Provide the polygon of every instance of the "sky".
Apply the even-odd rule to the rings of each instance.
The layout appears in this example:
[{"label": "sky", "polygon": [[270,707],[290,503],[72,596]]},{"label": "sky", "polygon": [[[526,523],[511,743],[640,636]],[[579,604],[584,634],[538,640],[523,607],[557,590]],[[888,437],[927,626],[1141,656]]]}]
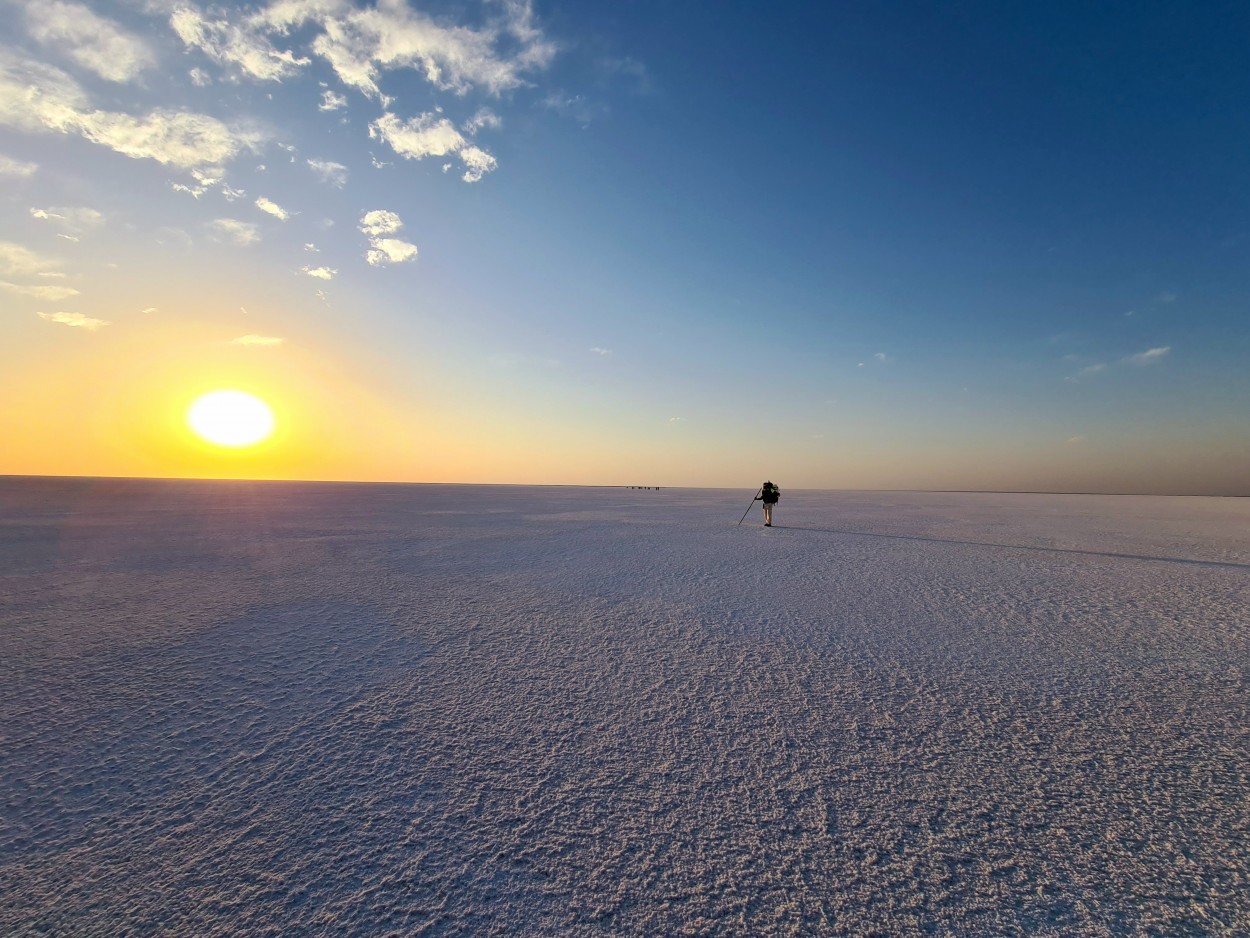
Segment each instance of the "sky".
[{"label": "sky", "polygon": [[[0,473],[384,481],[757,487],[764,477],[786,487],[1250,494],[1250,8],[1240,3],[749,3],[279,0],[255,3],[0,1]],[[201,393],[243,389],[273,408],[276,433],[254,447],[221,448],[191,433],[185,413]]]}]

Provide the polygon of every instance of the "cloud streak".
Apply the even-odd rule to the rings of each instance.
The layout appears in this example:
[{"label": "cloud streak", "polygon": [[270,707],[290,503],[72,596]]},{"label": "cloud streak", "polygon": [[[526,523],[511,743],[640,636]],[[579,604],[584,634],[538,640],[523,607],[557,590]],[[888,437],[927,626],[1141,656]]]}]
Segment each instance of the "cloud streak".
[{"label": "cloud streak", "polygon": [[0,281],[0,289],[21,296],[50,301],[59,301],[79,294],[78,290],[71,287],[28,285],[15,284],[5,281]]},{"label": "cloud streak", "polygon": [[[311,51],[330,65],[342,83],[372,97],[383,99],[378,83],[382,70],[414,69],[435,87],[462,95],[476,88],[495,95],[526,85],[526,74],[548,67],[557,50],[538,27],[529,0],[513,0],[500,4],[501,16],[479,28],[443,25],[421,12],[399,3],[381,3],[373,7],[357,7],[343,0],[278,0],[238,25],[262,53],[261,65],[272,68],[273,48],[266,36],[313,32]],[[299,62],[288,50],[284,62]]]},{"label": "cloud streak", "polygon": [[25,7],[27,29],[31,36],[42,44],[66,53],[78,64],[113,82],[129,82],[156,64],[156,56],[141,39],[131,35],[112,21],[99,16],[84,4],[54,0],[26,0]]},{"label": "cloud streak", "polygon": [[466,168],[461,178],[467,182],[475,182],[496,168],[497,162],[493,156],[470,142],[447,118],[426,113],[405,122],[392,113],[387,112],[369,125],[370,137],[385,142],[395,152],[406,159],[419,160],[432,156],[439,157],[453,155],[459,158]]},{"label": "cloud streak", "polygon": [[262,196],[255,199],[255,206],[262,211],[284,221],[289,219],[290,213],[271,200]]},{"label": "cloud streak", "polygon": [[31,162],[20,161],[0,154],[0,177],[23,178],[29,177],[38,171],[38,164]]},{"label": "cloud streak", "polygon": [[156,109],[140,115],[93,109],[84,90],[63,70],[0,49],[0,125],[23,131],[75,134],[130,158],[153,160],[162,164],[185,169],[226,164],[245,149],[257,149],[263,137],[259,132],[238,130],[209,115],[174,109]]},{"label": "cloud streak", "polygon": [[103,214],[97,210],[85,207],[50,207],[46,209],[30,208],[30,216],[36,219],[48,221],[68,231],[80,233],[103,225],[105,219]]},{"label": "cloud streak", "polygon": [[1137,354],[1126,357],[1123,362],[1136,367],[1144,367],[1156,364],[1164,359],[1171,351],[1170,347],[1156,347]]},{"label": "cloud streak", "polygon": [[322,182],[342,188],[346,185],[348,177],[348,167],[341,163],[308,159],[307,164],[312,171]]},{"label": "cloud streak", "polygon": [[208,19],[200,11],[188,5],[174,11],[170,18],[170,26],[188,48],[198,49],[220,66],[236,69],[246,75],[257,79],[275,81],[295,74],[311,60],[305,57],[298,57],[290,51],[276,49],[264,34],[251,23]]},{"label": "cloud streak", "polygon": [[38,275],[57,268],[60,262],[13,242],[0,241],[0,274],[18,277]]},{"label": "cloud streak", "polygon": [[231,241],[238,246],[247,246],[260,240],[259,230],[255,224],[235,219],[224,218],[214,220],[208,224],[209,229],[220,239]]},{"label": "cloud streak", "polygon": [[89,331],[94,331],[111,323],[107,321],[88,317],[78,312],[37,312],[38,316],[47,321]]}]

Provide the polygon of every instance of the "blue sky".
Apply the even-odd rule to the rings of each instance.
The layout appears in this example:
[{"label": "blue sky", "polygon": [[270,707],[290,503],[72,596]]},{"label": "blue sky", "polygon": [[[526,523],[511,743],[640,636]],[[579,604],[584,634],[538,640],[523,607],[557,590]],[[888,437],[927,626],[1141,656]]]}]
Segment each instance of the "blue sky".
[{"label": "blue sky", "polygon": [[[0,365],[10,375],[0,427],[11,439],[43,426],[0,472],[206,474],[458,481],[741,485],[767,474],[794,487],[909,487],[1250,493],[1250,225],[1250,81],[1244,48],[1250,14],[1242,5],[796,4],[773,10],[750,4],[399,3],[293,0],[243,6],[160,2],[91,4],[44,0],[0,7],[0,305]],[[165,370],[213,383],[212,370],[288,402],[293,443],[286,461],[200,465],[139,439],[136,403],[191,393]]]}]

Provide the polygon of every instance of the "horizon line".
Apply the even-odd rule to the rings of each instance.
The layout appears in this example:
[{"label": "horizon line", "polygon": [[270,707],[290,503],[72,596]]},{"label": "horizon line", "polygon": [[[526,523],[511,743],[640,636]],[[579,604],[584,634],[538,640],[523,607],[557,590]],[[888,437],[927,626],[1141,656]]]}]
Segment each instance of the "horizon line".
[{"label": "horizon line", "polygon": [[[60,479],[175,482],[299,484],[304,485],[430,485],[461,486],[598,488],[719,490],[736,491],[735,486],[653,485],[623,483],[450,482],[446,481],[416,481],[337,479],[218,478],[194,476],[155,476],[0,473],[0,479]],[[1250,498],[1250,493],[1206,493],[1115,491],[911,488],[878,488],[856,487],[822,488],[796,487],[790,491],[943,494],[997,494],[1191,498]]]}]

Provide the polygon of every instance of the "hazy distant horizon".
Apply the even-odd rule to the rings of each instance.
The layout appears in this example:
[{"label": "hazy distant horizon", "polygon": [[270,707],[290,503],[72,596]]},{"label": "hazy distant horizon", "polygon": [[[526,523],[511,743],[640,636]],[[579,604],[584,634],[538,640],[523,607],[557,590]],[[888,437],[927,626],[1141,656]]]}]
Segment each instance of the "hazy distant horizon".
[{"label": "hazy distant horizon", "polygon": [[[272,478],[236,478],[193,476],[138,476],[116,475],[0,473],[0,478],[56,479],[246,483],[353,485],[410,485],[524,487],[542,488],[553,487],[585,488],[676,489],[698,491],[747,491],[751,486],[643,483],[569,482],[497,482],[425,480]],[[782,491],[822,493],[853,492],[956,494],[1076,495],[1235,498],[1250,497],[1250,485],[1242,492],[1129,491],[1017,489],[900,488],[793,486],[787,485]]]}]

